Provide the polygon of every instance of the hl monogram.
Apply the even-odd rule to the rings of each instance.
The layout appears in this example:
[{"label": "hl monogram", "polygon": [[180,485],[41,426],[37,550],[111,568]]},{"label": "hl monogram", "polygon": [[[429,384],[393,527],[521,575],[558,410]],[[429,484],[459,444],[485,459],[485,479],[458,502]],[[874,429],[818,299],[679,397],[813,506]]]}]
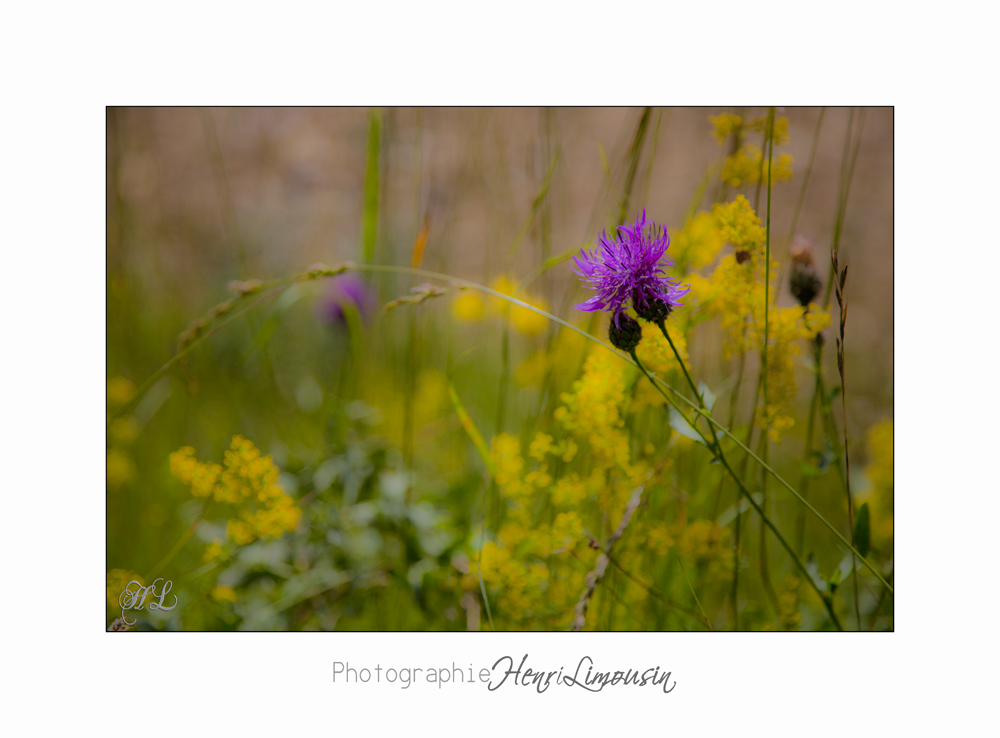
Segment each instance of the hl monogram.
[{"label": "hl monogram", "polygon": [[[168,611],[173,609],[178,604],[177,596],[174,594],[174,603],[169,606],[164,605],[164,599],[172,587],[172,582],[168,580],[164,583],[161,593],[157,594],[155,590],[157,584],[163,578],[158,578],[149,587],[144,587],[137,581],[133,580],[128,583],[119,598],[119,604],[122,608],[122,620],[129,626],[134,625],[136,621],[129,621],[124,614],[127,609],[142,610],[147,595],[158,601],[151,601],[147,607],[151,610],[159,609]],[[132,589],[133,584],[136,588]]]}]

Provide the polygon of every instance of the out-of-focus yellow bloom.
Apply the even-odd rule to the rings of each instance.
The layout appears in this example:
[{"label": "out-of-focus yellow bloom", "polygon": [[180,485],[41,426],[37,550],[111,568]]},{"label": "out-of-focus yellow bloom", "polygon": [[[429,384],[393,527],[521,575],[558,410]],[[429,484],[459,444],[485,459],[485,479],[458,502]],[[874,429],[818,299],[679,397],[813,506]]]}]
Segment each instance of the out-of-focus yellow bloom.
[{"label": "out-of-focus yellow bloom", "polygon": [[220,557],[223,553],[222,541],[216,538],[207,548],[203,556],[204,563],[207,563]]},{"label": "out-of-focus yellow bloom", "polygon": [[733,114],[722,114],[718,116],[710,116],[709,120],[713,126],[713,134],[720,144],[725,142],[729,136],[740,129],[743,122],[741,116]]},{"label": "out-of-focus yellow bloom", "polygon": [[530,355],[517,366],[514,373],[515,379],[521,386],[541,386],[545,378],[551,367],[551,360],[548,355],[543,350]]},{"label": "out-of-focus yellow bloom", "polygon": [[134,395],[136,391],[135,385],[129,380],[122,376],[117,376],[108,380],[107,385],[107,405],[110,410],[116,410],[130,400]]},{"label": "out-of-focus yellow bloom", "polygon": [[893,467],[893,420],[884,420],[877,423],[868,431],[867,440],[869,459],[866,471],[872,484],[872,492],[870,498],[871,525],[873,538],[882,544],[893,537],[894,472]]},{"label": "out-of-focus yellow bloom", "polygon": [[[732,156],[726,158],[720,176],[725,183],[732,187],[737,187],[756,184],[760,181],[767,181],[767,161],[763,157],[761,149],[756,144],[746,144]],[[771,182],[785,181],[793,176],[793,158],[788,153],[782,153],[772,160],[771,167]]]},{"label": "out-of-focus yellow bloom", "polygon": [[678,552],[686,564],[694,566],[701,570],[705,582],[718,585],[730,580],[732,565],[732,552],[728,544],[729,530],[721,527],[717,522],[708,520],[696,520],[687,524],[680,533],[677,543]]},{"label": "out-of-focus yellow bloom", "polygon": [[530,445],[529,454],[532,458],[543,461],[545,457],[550,451],[552,447],[552,436],[538,431],[535,438]]},{"label": "out-of-focus yellow bloom", "polygon": [[135,464],[129,456],[117,448],[113,448],[107,452],[106,462],[106,473],[107,483],[110,488],[115,490],[119,489],[134,478],[136,474]]},{"label": "out-of-focus yellow bloom", "polygon": [[[524,307],[514,306],[511,312],[511,321],[515,329],[524,335],[533,336],[543,333],[548,324],[548,318]],[[518,299],[542,311],[549,312],[549,307],[546,301],[539,297],[533,298],[522,295]]]},{"label": "out-of-focus yellow bloom", "polygon": [[214,587],[211,593],[213,599],[219,602],[237,602],[238,596],[233,588],[229,586],[220,584]]},{"label": "out-of-focus yellow bloom", "polygon": [[[509,314],[512,325],[516,331],[529,336],[538,335],[544,331],[548,323],[548,319],[529,309],[516,305],[494,297],[491,301],[491,311],[497,314]],[[517,283],[507,275],[499,275],[490,285],[491,289],[502,294],[515,298],[542,311],[549,312],[549,307],[546,301],[541,298],[534,298],[517,292]]]},{"label": "out-of-focus yellow bloom", "polygon": [[674,544],[674,540],[670,533],[667,525],[660,520],[649,529],[647,537],[647,543],[650,550],[656,555],[661,557],[666,555]]},{"label": "out-of-focus yellow bloom", "polygon": [[687,267],[698,268],[708,265],[714,260],[723,246],[724,242],[716,217],[711,213],[702,211],[696,214],[684,227],[681,231],[671,233],[670,257],[680,271]]},{"label": "out-of-focus yellow bloom", "polygon": [[[134,572],[128,570],[118,569],[114,569],[107,573],[106,581],[107,589],[107,602],[110,609],[120,609],[119,598],[121,594],[126,588],[130,581],[137,581],[141,586],[145,586],[143,578]],[[134,592],[135,587],[131,588]]]},{"label": "out-of-focus yellow bloom", "polygon": [[467,322],[477,322],[483,319],[485,309],[484,302],[482,297],[478,291],[468,289],[462,291],[458,297],[452,302],[452,312],[458,319]]}]

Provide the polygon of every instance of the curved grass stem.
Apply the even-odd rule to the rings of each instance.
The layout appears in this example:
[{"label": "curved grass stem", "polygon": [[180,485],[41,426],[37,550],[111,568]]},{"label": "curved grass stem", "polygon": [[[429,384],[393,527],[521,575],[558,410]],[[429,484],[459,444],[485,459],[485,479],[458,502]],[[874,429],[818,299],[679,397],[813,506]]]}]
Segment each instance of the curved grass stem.
[{"label": "curved grass stem", "polygon": [[[725,468],[755,511],[760,517],[767,528],[771,531],[786,550],[824,605],[834,624],[838,630],[844,630],[834,610],[830,599],[818,586],[804,564],[767,516],[758,503],[754,500],[741,479],[730,466],[722,450],[713,426],[709,424],[712,437],[711,442],[694,424],[688,423],[702,439],[703,443]],[[634,351],[630,352],[634,362],[672,407],[684,416],[673,400],[664,392],[638,359]],[[661,329],[664,333],[682,367],[684,363],[665,330],[661,324]],[[703,409],[703,405],[699,394],[699,403],[702,413],[707,418],[711,418]],[[685,367],[684,372],[693,388],[693,383]]]}]

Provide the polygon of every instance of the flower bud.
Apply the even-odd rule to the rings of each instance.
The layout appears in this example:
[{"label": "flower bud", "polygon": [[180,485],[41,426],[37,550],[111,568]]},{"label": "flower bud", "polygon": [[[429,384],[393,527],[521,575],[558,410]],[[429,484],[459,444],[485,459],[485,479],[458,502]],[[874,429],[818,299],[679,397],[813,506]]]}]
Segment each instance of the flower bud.
[{"label": "flower bud", "polygon": [[664,320],[670,315],[672,307],[669,303],[662,299],[657,297],[648,300],[645,305],[641,306],[633,298],[633,305],[639,317],[647,321],[657,323]]},{"label": "flower bud", "polygon": [[634,320],[625,314],[618,315],[618,326],[612,319],[609,329],[609,338],[613,346],[622,351],[629,352],[633,351],[640,341],[642,337],[641,327],[638,322]]},{"label": "flower bud", "polygon": [[793,245],[790,253],[791,269],[789,280],[789,290],[802,306],[808,306],[820,292],[821,284],[814,267],[811,245],[804,239],[797,239]]}]

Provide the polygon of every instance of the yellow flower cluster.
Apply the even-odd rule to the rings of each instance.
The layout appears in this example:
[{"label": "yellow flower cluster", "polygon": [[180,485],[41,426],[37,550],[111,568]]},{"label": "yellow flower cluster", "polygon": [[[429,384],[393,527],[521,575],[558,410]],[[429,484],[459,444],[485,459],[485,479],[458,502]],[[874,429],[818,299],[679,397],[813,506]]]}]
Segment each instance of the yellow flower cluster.
[{"label": "yellow flower cluster", "polygon": [[[530,445],[530,455],[542,463],[535,469],[529,471],[517,437],[502,433],[493,439],[492,451],[496,467],[495,478],[505,505],[505,516],[495,541],[489,541],[483,547],[478,565],[473,564],[465,585],[474,590],[480,572],[487,587],[496,618],[506,627],[519,628],[540,625],[551,627],[555,619],[565,618],[583,585],[583,572],[568,562],[566,554],[579,548],[585,536],[583,521],[575,508],[588,496],[594,494],[604,480],[601,476],[584,481],[575,472],[553,480],[546,460],[555,457],[561,460],[571,459],[576,454],[577,446],[570,438],[554,444],[552,436],[539,432]],[[538,520],[539,502],[547,497],[552,504]]]},{"label": "yellow flower cluster", "polygon": [[[723,353],[727,359],[745,352],[755,351],[763,355],[765,328],[765,228],[745,197],[739,195],[730,203],[716,205],[713,213],[723,239],[734,246],[735,254],[724,256],[709,278],[691,275],[693,301],[710,315],[718,317],[723,334]],[[813,304],[808,310],[800,306],[778,308],[772,300],[767,313],[767,404],[761,403],[757,418],[758,427],[768,427],[771,439],[777,442],[795,421],[785,412],[796,394],[795,359],[801,352],[801,341],[811,340],[830,323],[830,313]],[[770,271],[772,280],[776,279],[780,265],[772,259]],[[778,287],[772,282],[770,291],[773,299]]]},{"label": "yellow flower cluster", "polygon": [[867,443],[869,459],[866,471],[872,484],[870,503],[871,524],[873,537],[876,541],[884,543],[893,537],[893,504],[894,500],[893,459],[893,420],[883,420],[874,425],[867,433]]},{"label": "yellow flower cluster", "polygon": [[[763,152],[758,145],[751,143],[743,143],[743,132],[748,129],[766,135],[767,117],[756,118],[746,122],[739,116],[731,114],[709,117],[713,127],[713,135],[720,143],[724,143],[730,136],[734,136],[739,147],[734,154],[725,159],[720,176],[723,182],[732,187],[756,184],[762,176],[766,179],[766,162],[762,162]],[[787,180],[792,177],[792,156],[782,152],[771,164],[771,181]],[[774,146],[780,145],[789,141],[788,119],[784,117],[777,117],[774,122]]]},{"label": "yellow flower cluster", "polygon": [[126,588],[130,581],[135,581],[144,586],[144,581],[141,576],[131,571],[120,569],[114,569],[107,573],[106,580],[107,592],[106,590],[108,608],[113,609],[119,609],[119,598],[121,594]]},{"label": "yellow flower cluster", "polygon": [[728,530],[724,529],[716,522],[708,520],[700,519],[688,523],[682,531],[678,545],[681,555],[688,561],[698,566],[706,566],[723,560],[728,561],[731,556],[724,544],[724,540],[728,535]]},{"label": "yellow flower cluster", "polygon": [[[667,373],[679,369],[675,354],[657,324],[642,322],[641,327],[643,337],[636,349],[637,356],[647,370],[664,378]],[[651,382],[642,379],[636,389],[631,407],[633,413],[647,406],[660,406],[665,402],[663,396]],[[668,323],[667,328],[670,337],[684,361],[688,361],[685,335],[672,323]]]},{"label": "yellow flower cluster", "polygon": [[[774,306],[769,311],[767,370],[767,404],[760,406],[763,412],[758,414],[758,427],[769,428],[769,435],[773,441],[778,442],[785,431],[793,425],[794,420],[784,412],[793,400],[798,389],[795,377],[795,359],[801,351],[800,340],[811,340],[817,333],[828,325],[830,317],[828,312],[819,310],[807,311],[800,306],[781,308]],[[755,345],[762,347],[764,338],[763,326],[755,323],[748,332]]]},{"label": "yellow flower cluster", "polygon": [[717,220],[712,213],[703,211],[698,213],[679,231],[669,232],[671,240],[669,250],[670,258],[675,264],[680,275],[687,268],[700,268],[712,263],[724,245],[724,239],[719,229]]},{"label": "yellow flower cluster", "polygon": [[742,117],[734,114],[722,114],[718,116],[710,116],[709,120],[713,127],[713,134],[720,144],[725,143],[729,136],[740,132],[743,122]]},{"label": "yellow flower cluster", "polygon": [[269,456],[263,456],[251,441],[237,435],[224,455],[224,465],[197,461],[193,447],[184,447],[170,455],[170,465],[173,475],[190,488],[195,497],[210,497],[218,502],[237,506],[237,515],[226,524],[227,537],[237,545],[246,545],[260,538],[275,538],[295,529],[302,512],[278,484],[278,470]]},{"label": "yellow flower cluster", "polygon": [[460,292],[458,297],[452,303],[452,311],[456,318],[464,322],[477,322],[483,319],[485,311],[483,298],[478,291],[471,289],[465,289]]},{"label": "yellow flower cluster", "polygon": [[[729,530],[722,528],[716,521],[699,519],[687,523],[679,533],[677,544],[678,553],[686,564],[695,566],[706,583],[721,584],[731,578],[732,564],[732,552],[728,544]],[[678,526],[684,523],[680,520]]]},{"label": "yellow flower cluster", "polygon": [[555,418],[568,430],[588,443],[598,465],[604,467],[629,468],[629,446],[627,437],[623,430],[624,422],[622,411],[626,396],[626,373],[622,361],[608,351],[600,350],[591,353],[585,362],[583,377],[575,382],[571,393],[563,393],[561,397],[564,404],[555,412]]},{"label": "yellow flower cluster", "polygon": [[[763,178],[766,183],[767,176],[767,163],[763,160],[763,152],[756,144],[746,144],[732,156],[726,158],[720,176],[725,183],[732,187],[755,184]],[[771,176],[772,182],[787,180],[793,176],[792,164],[794,159],[788,153],[781,153],[771,164]]]}]

